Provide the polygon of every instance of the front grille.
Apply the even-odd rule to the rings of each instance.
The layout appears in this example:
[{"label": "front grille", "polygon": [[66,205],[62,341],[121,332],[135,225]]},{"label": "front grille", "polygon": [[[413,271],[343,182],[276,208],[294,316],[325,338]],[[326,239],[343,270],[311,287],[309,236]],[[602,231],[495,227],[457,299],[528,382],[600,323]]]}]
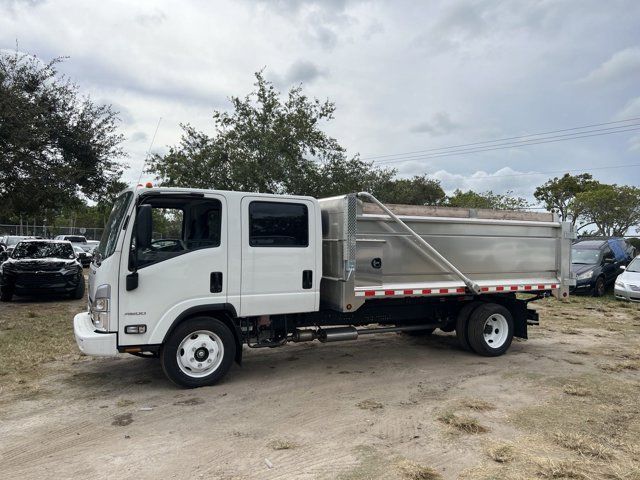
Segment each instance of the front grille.
[{"label": "front grille", "polygon": [[38,272],[40,273],[19,274],[16,279],[16,284],[23,286],[38,286],[54,284],[59,283],[64,283],[64,279],[62,275],[56,272]]}]

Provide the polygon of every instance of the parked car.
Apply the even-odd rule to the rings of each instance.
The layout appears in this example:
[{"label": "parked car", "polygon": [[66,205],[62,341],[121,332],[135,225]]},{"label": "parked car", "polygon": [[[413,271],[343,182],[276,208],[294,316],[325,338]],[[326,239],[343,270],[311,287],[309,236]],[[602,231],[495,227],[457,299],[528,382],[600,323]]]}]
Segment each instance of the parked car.
[{"label": "parked car", "polygon": [[91,262],[93,257],[92,252],[83,250],[81,247],[77,246],[73,246],[74,252],[75,252],[78,259],[79,260],[83,267],[88,267]]},{"label": "parked car", "polygon": [[629,254],[626,248],[626,242],[622,239],[608,239],[604,240],[585,240],[574,243],[572,247],[571,262],[571,270],[576,276],[576,286],[571,288],[572,293],[588,293],[598,296],[604,295],[607,287],[614,283],[623,266],[630,262]]},{"label": "parked car", "polygon": [[68,294],[74,298],[80,299],[84,296],[85,288],[84,276],[82,266],[78,259],[70,242],[64,241],[30,239],[22,241],[16,245],[10,256],[0,267],[0,301],[11,301],[14,294],[21,295],[52,293]]},{"label": "parked car", "polygon": [[621,267],[625,270],[616,278],[614,289],[614,294],[617,299],[625,300],[635,302],[640,302],[640,257],[636,257],[625,267]]},{"label": "parked car", "polygon": [[5,247],[7,254],[11,254],[11,252],[20,241],[28,239],[34,239],[37,237],[31,236],[16,236],[9,235],[2,237],[0,241]]},{"label": "parked car", "polygon": [[54,238],[56,240],[69,241],[74,247],[77,246],[81,248],[86,252],[93,251],[94,246],[88,242],[85,236],[79,235],[59,235]]}]

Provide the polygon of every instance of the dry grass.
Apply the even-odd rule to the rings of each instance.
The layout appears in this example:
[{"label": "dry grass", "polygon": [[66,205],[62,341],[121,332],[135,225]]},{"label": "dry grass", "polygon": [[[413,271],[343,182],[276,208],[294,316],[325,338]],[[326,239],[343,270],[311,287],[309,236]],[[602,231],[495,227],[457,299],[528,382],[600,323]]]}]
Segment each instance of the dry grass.
[{"label": "dry grass", "polygon": [[381,403],[371,399],[367,399],[360,402],[356,404],[357,407],[364,410],[374,411],[376,410],[383,409],[385,406]]},{"label": "dry grass", "polygon": [[457,415],[451,411],[438,417],[438,420],[460,432],[471,434],[477,434],[484,433],[489,431],[488,427],[481,425],[478,420],[472,417],[461,415]]},{"label": "dry grass", "polygon": [[495,404],[491,403],[484,400],[473,398],[464,399],[460,402],[462,406],[468,408],[472,410],[481,411],[486,411],[495,410]]},{"label": "dry grass", "polygon": [[583,387],[576,385],[570,384],[564,385],[563,392],[569,395],[581,397],[589,396],[591,393],[589,390]]},{"label": "dry grass", "polygon": [[598,367],[604,371],[617,373],[625,371],[625,370],[630,371],[637,371],[640,367],[639,362],[633,361],[628,361],[624,362],[611,363],[603,364],[599,364]]},{"label": "dry grass", "polygon": [[509,444],[499,443],[491,445],[487,449],[487,454],[490,458],[496,462],[501,463],[507,463],[512,462],[515,458],[515,451],[513,446]]},{"label": "dry grass", "polygon": [[284,439],[274,439],[267,444],[268,447],[272,449],[277,451],[282,450],[287,450],[296,448],[298,445],[294,442]]},{"label": "dry grass", "polygon": [[440,480],[442,477],[437,471],[429,467],[407,460],[403,460],[396,465],[403,478],[410,480]]},{"label": "dry grass", "polygon": [[556,432],[554,436],[556,443],[563,447],[574,451],[580,455],[585,456],[592,457],[604,460],[609,460],[614,457],[613,452],[608,448],[589,437],[583,434],[576,433]]},{"label": "dry grass", "polygon": [[583,473],[579,463],[573,461],[563,460],[543,459],[539,461],[537,472],[538,476],[547,479],[584,479],[589,478]]}]

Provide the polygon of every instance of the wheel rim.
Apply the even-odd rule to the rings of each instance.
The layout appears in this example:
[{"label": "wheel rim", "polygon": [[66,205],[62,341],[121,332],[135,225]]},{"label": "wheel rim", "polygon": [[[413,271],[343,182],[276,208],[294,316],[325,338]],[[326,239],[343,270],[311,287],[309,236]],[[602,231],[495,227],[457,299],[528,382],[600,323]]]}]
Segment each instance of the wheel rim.
[{"label": "wheel rim", "polygon": [[183,339],[179,345],[176,355],[177,364],[181,371],[186,375],[190,377],[199,378],[205,377],[211,374],[221,365],[224,354],[224,346],[220,337],[216,334],[210,331],[204,330],[200,330],[190,334]]},{"label": "wheel rim", "polygon": [[499,348],[503,346],[508,337],[508,331],[509,327],[506,318],[500,314],[494,314],[486,319],[484,326],[483,333],[484,340],[489,347],[494,348]]}]

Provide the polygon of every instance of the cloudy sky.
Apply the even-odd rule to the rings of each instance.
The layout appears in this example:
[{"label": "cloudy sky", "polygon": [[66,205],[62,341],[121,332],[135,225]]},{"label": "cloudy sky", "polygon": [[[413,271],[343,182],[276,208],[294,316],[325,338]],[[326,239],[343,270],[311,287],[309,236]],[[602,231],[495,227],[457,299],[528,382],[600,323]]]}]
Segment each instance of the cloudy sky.
[{"label": "cloudy sky", "polygon": [[[80,85],[83,92],[120,110],[129,166],[126,181],[136,181],[159,118],[163,117],[153,149],[158,152],[179,141],[181,121],[211,133],[211,111],[227,108],[229,95],[243,95],[252,89],[252,73],[264,67],[266,77],[283,90],[301,82],[308,94],[336,102],[336,119],[324,128],[352,153],[398,169],[400,176],[426,173],[440,179],[445,189],[510,190],[529,198],[534,188],[552,175],[531,173],[589,169],[601,181],[640,185],[640,167],[608,168],[612,166],[640,164],[640,130],[543,144],[443,155],[452,151],[436,149],[640,117],[640,1],[632,1],[412,1],[357,1],[339,0],[308,2],[295,0],[215,2],[203,1],[37,1],[0,0],[0,48],[24,51],[46,59],[68,56],[61,70]],[[640,127],[640,120],[598,127]]]}]

